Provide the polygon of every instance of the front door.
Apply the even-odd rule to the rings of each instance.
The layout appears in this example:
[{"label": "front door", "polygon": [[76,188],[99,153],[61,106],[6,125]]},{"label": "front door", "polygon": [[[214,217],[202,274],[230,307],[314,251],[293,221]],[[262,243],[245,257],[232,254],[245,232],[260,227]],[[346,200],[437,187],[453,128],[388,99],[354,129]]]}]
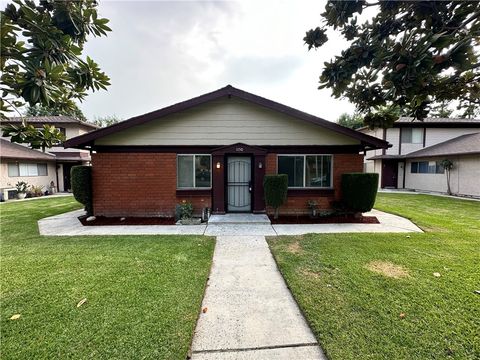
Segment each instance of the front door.
[{"label": "front door", "polygon": [[227,210],[230,212],[251,212],[251,158],[244,156],[231,156],[227,158]]},{"label": "front door", "polygon": [[398,161],[389,161],[383,160],[382,165],[382,176],[381,187],[384,188],[397,188],[398,168]]}]

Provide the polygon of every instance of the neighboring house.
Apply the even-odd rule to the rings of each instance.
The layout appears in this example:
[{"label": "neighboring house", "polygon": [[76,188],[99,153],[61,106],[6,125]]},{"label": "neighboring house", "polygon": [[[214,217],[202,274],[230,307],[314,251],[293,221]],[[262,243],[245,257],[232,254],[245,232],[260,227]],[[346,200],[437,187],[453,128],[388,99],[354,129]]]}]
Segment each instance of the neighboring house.
[{"label": "neighboring house", "polygon": [[[0,189],[7,189],[19,181],[25,180],[30,184],[34,184],[40,186],[44,186],[44,191],[50,187],[51,181],[54,181],[55,187],[57,191],[70,191],[71,186],[70,181],[70,168],[75,165],[88,164],[91,160],[89,151],[74,149],[67,149],[62,146],[56,146],[46,150],[46,154],[48,158],[53,157],[56,166],[50,169],[46,178],[43,172],[35,174],[33,171],[27,172],[25,162],[29,157],[21,157],[17,158],[4,156],[4,152],[11,147],[5,142],[9,142],[9,138],[2,138],[0,153],[2,160],[2,171],[0,185]],[[98,128],[96,125],[78,120],[68,116],[41,116],[37,117],[24,117],[26,122],[40,128],[45,124],[52,125],[59,129],[64,134],[67,139],[87,133]],[[0,123],[2,126],[10,124],[17,125],[23,121],[19,116],[6,119],[2,119]],[[33,155],[43,152],[27,148],[27,144],[15,144],[26,149],[34,156],[31,160],[38,158]],[[19,172],[7,171],[7,168],[12,169],[16,166],[19,168]],[[32,170],[33,168],[33,163],[29,163]],[[17,150],[17,146],[13,147]]]},{"label": "neighboring house", "polygon": [[364,169],[368,172],[376,172],[380,174],[380,187],[419,190],[446,193],[447,189],[446,177],[440,162],[445,159],[451,160],[454,166],[451,172],[451,192],[458,195],[480,197],[480,119],[438,118],[427,118],[421,121],[401,117],[390,129],[372,129],[364,128],[360,129],[363,133],[383,139],[392,144],[391,148],[387,149],[367,151]]},{"label": "neighboring house", "polygon": [[15,184],[20,181],[24,181],[31,185],[36,186],[44,187],[44,191],[49,189],[51,183],[56,184],[56,160],[54,155],[42,152],[37,150],[33,150],[21,145],[13,143],[5,139],[0,138],[0,184],[1,191],[0,198],[3,200],[12,198],[16,195]]},{"label": "neighboring house", "polygon": [[388,148],[388,142],[361,133],[230,86],[215,91],[66,141],[65,146],[92,150],[93,202],[95,215],[112,216],[173,216],[176,205],[185,200],[193,203],[196,214],[206,207],[212,208],[213,213],[238,212],[262,213],[266,211],[263,189],[264,174],[289,174],[288,203],[280,209],[285,213],[302,213],[307,211],[307,200],[316,199],[322,208],[329,208],[332,201],[340,199],[340,176],[346,172],[362,172],[363,156],[359,152],[370,149]]}]

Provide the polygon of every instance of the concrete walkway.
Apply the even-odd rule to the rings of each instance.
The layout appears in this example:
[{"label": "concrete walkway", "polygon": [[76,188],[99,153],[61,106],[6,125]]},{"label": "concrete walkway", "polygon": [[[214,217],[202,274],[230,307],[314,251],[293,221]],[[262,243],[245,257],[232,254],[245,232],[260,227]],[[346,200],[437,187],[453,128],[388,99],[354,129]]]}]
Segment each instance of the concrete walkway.
[{"label": "concrete walkway", "polygon": [[109,235],[171,235],[175,234],[186,235],[230,236],[253,235],[269,236],[284,235],[300,235],[310,233],[342,233],[365,232],[422,232],[422,230],[406,218],[375,210],[364,215],[371,216],[376,216],[381,224],[301,224],[273,225],[263,222],[246,224],[236,223],[218,223],[212,222],[207,225],[192,225],[188,226],[166,225],[147,225],[83,226],[77,218],[85,213],[82,209],[42,219],[38,221],[40,235],[57,236]]},{"label": "concrete walkway", "polygon": [[206,311],[200,314],[192,345],[192,360],[232,359],[326,359],[277,268],[264,236],[218,236],[216,244],[211,273],[202,306]]}]

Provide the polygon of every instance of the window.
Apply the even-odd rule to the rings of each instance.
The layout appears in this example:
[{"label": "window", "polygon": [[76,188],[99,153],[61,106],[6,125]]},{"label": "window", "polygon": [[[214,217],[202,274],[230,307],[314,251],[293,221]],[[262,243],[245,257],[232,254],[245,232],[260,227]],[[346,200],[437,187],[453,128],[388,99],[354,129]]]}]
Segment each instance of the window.
[{"label": "window", "polygon": [[418,162],[412,162],[411,165],[411,173],[422,173],[427,174],[425,173],[436,174],[442,174],[444,173],[444,169],[440,162],[438,161],[420,161]]},{"label": "window", "polygon": [[403,143],[422,144],[423,142],[423,129],[421,128],[402,128],[401,131],[401,142]]},{"label": "window", "polygon": [[11,177],[20,177],[18,176],[24,177],[47,176],[48,172],[47,163],[8,163],[8,176]]},{"label": "window", "polygon": [[211,155],[177,155],[177,188],[211,188]]},{"label": "window", "polygon": [[304,167],[304,156],[278,156],[278,174],[288,174],[288,187],[303,187]]},{"label": "window", "polygon": [[332,155],[278,155],[278,174],[288,174],[288,187],[294,187],[319,188],[330,188],[332,185]]}]

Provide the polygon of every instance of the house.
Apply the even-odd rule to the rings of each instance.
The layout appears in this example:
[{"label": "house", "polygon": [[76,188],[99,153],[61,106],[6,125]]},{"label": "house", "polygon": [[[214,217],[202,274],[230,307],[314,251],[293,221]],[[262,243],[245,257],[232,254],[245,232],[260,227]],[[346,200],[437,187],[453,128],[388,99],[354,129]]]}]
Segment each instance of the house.
[{"label": "house", "polygon": [[43,192],[49,188],[51,183],[56,184],[56,159],[54,155],[42,152],[37,150],[33,150],[21,145],[13,143],[0,137],[0,184],[1,192],[0,197],[2,200],[14,198],[16,195],[15,184],[20,181],[25,181],[30,185],[43,187]]},{"label": "house", "polygon": [[213,213],[238,212],[262,213],[266,211],[263,190],[264,174],[284,173],[289,175],[288,203],[282,208],[283,212],[296,213],[307,211],[306,201],[315,198],[324,209],[330,207],[330,202],[340,198],[340,181],[342,172],[362,172],[364,150],[387,148],[386,141],[364,134],[236,88],[229,85],[216,91],[79,136],[66,141],[65,147],[92,150],[93,204],[95,215],[112,216],[172,216],[176,205],[184,200],[192,202],[197,213],[208,206]]},{"label": "house", "polygon": [[371,150],[366,152],[365,161],[365,171],[379,173],[381,180],[379,186],[383,188],[419,190],[446,193],[447,189],[446,177],[441,162],[446,159],[453,161],[453,168],[451,172],[451,189],[453,193],[458,195],[480,197],[480,119],[448,118],[427,118],[422,121],[414,120],[406,117],[402,117],[395,122],[393,127],[388,129],[375,129],[361,128],[361,132],[383,139],[392,144],[392,148]]},{"label": "house", "polygon": [[[70,191],[70,170],[73,165],[90,164],[90,152],[86,150],[72,149],[65,149],[63,145],[52,147],[46,153],[30,149],[23,144],[11,144],[8,138],[2,138],[0,151],[1,167],[0,187],[5,194],[15,195],[11,191],[17,181],[25,181],[29,184],[43,187],[43,191],[48,190],[53,180],[56,191]],[[67,139],[87,133],[98,128],[95,124],[84,122],[68,116],[40,116],[36,117],[13,117],[1,120],[0,125],[17,125],[21,123],[23,118],[28,123],[40,128],[45,124],[52,125],[59,129]],[[39,169],[45,169],[45,165],[47,170],[34,171],[35,167]],[[8,195],[3,198],[8,199]]]}]

